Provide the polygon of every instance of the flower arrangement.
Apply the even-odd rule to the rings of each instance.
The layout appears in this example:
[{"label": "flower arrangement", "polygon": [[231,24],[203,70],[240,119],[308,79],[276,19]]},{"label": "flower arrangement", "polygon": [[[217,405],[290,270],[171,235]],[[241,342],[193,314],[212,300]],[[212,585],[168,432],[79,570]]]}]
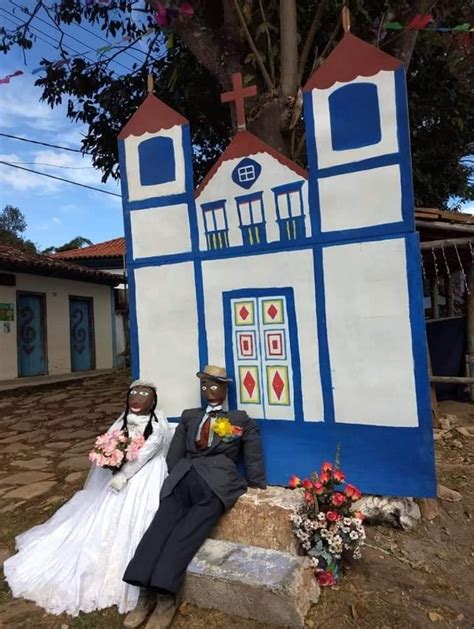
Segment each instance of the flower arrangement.
[{"label": "flower arrangement", "polygon": [[309,556],[316,573],[316,577],[320,586],[336,585],[340,577],[339,570],[341,560],[351,556],[355,559],[360,559],[362,546],[366,537],[363,522],[363,515],[354,509],[353,505],[362,495],[359,489],[353,485],[345,484],[345,475],[343,471],[333,467],[332,463],[324,463],[319,474],[315,473],[303,480],[294,475],[290,478],[289,487],[293,489],[300,488],[304,493],[304,505],[291,515],[293,531],[305,553]]},{"label": "flower arrangement", "polygon": [[213,427],[214,434],[215,433],[225,441],[230,441],[237,438],[242,436],[243,432],[243,428],[239,426],[232,425],[228,418],[224,417],[218,417],[215,421]]},{"label": "flower arrangement", "polygon": [[128,437],[124,431],[120,430],[116,430],[97,437],[93,448],[89,454],[89,460],[98,466],[117,472],[126,461],[132,461],[136,459],[140,450],[143,446],[145,442],[143,435],[133,438]]}]

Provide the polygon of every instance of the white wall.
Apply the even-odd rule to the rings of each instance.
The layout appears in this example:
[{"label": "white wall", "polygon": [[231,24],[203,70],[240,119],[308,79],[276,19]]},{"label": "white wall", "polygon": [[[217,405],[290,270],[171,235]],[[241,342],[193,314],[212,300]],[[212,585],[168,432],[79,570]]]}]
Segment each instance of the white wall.
[{"label": "white wall", "polygon": [[133,245],[133,253],[134,259],[178,253],[191,251],[191,239],[187,204],[177,204],[172,206],[130,211]]},{"label": "white wall", "polygon": [[18,377],[17,348],[17,330],[16,291],[27,291],[45,293],[46,297],[47,332],[47,357],[48,371],[50,375],[67,373],[71,372],[69,311],[69,296],[91,297],[93,301],[95,336],[96,369],[113,368],[112,315],[111,290],[109,286],[72,280],[25,274],[16,274],[16,287],[0,287],[0,302],[15,303],[15,321],[10,334],[0,333],[0,379],[9,379]]},{"label": "white wall", "polygon": [[267,242],[273,242],[281,240],[277,220],[274,194],[272,188],[289,183],[304,181],[302,193],[305,217],[306,235],[311,237],[311,227],[309,215],[307,181],[292,170],[267,153],[260,153],[248,156],[259,163],[262,168],[260,175],[251,188],[247,190],[236,184],[232,179],[232,172],[243,157],[224,161],[196,200],[196,205],[199,233],[199,246],[204,252],[207,248],[203,218],[202,204],[226,199],[226,209],[229,231],[229,246],[239,246],[243,244],[235,198],[263,191],[263,201],[266,224]]},{"label": "white wall", "polygon": [[14,321],[8,326],[11,332],[7,333],[4,330],[3,322],[0,321],[0,380],[15,378],[18,374],[17,351],[17,323],[16,300],[16,287],[12,286],[0,286],[0,303],[13,304],[14,308]]},{"label": "white wall", "polygon": [[405,243],[404,238],[327,247],[323,251],[327,326],[336,422],[388,426],[418,426],[418,420],[409,311]]},{"label": "white wall", "polygon": [[301,251],[285,252],[231,259],[205,261],[202,265],[209,360],[212,364],[225,365],[225,347],[222,293],[241,288],[264,288],[293,287],[298,328],[298,340],[300,356],[304,414],[306,421],[321,421],[323,417],[323,406],[319,366],[313,263],[313,255],[311,251]]},{"label": "white wall", "polygon": [[167,415],[173,417],[180,416],[183,409],[200,405],[199,384],[195,374],[199,369],[197,308],[195,290],[194,268],[193,263],[187,262],[179,264],[140,268],[135,271],[136,301],[139,306],[137,315],[138,319],[139,350],[140,360],[139,367],[140,377],[153,380],[158,386],[159,405]]},{"label": "white wall", "polygon": [[400,170],[397,164],[318,179],[321,222],[321,228],[322,232],[368,227],[402,220],[402,200]]}]

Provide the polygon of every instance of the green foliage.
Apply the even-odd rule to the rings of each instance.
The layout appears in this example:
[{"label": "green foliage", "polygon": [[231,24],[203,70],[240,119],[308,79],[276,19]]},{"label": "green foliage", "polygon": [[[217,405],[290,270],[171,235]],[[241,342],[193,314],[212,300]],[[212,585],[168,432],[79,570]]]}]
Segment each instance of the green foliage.
[{"label": "green foliage", "polygon": [[52,246],[42,251],[42,255],[50,255],[56,253],[78,249],[88,246],[92,245],[94,243],[87,238],[78,236],[61,246],[57,247]]},{"label": "green foliage", "polygon": [[[281,72],[279,0],[239,0],[243,19],[259,53],[252,52],[231,0],[193,0],[195,18],[177,18],[164,29],[157,28],[153,18],[153,2],[148,0],[140,10],[141,24],[134,21],[133,0],[111,0],[106,5],[96,1],[90,5],[82,0],[61,0],[49,6],[42,0],[37,0],[35,7],[45,7],[60,29],[72,23],[101,29],[104,37],[128,37],[130,46],[150,28],[153,32],[140,40],[148,45],[147,54],[131,49],[143,59],[134,63],[130,72],[119,76],[113,69],[112,60],[125,61],[126,46],[114,48],[93,63],[75,56],[68,65],[53,65],[58,56],[42,61],[46,71],[35,83],[43,89],[43,99],[54,108],[65,99],[69,118],[87,124],[88,132],[82,143],[83,149],[93,154],[93,163],[103,174],[103,181],[119,175],[116,136],[144,98],[147,74],[152,72],[155,78],[155,94],[189,119],[194,147],[194,167],[196,184],[204,175],[232,136],[229,107],[220,105],[223,78],[240,68],[246,83],[257,82],[260,97],[247,111],[251,129],[272,145],[277,118],[270,120],[268,102],[279,98],[278,85]],[[472,170],[473,136],[473,64],[468,34],[439,34],[422,30],[418,36],[408,71],[409,100],[416,205],[446,208],[450,199],[457,198],[460,203],[473,198]],[[412,16],[424,9],[405,0],[350,0],[352,32],[389,53],[402,57],[410,43],[405,31],[384,31],[383,24],[394,20],[406,25]],[[298,18],[296,37],[300,56],[317,11],[319,16],[315,37],[301,71],[301,85],[341,38],[340,15],[343,1],[308,0],[297,3]],[[470,20],[468,0],[439,0],[429,7],[436,25],[456,26]],[[14,46],[27,49],[34,45],[34,33],[26,27],[1,33],[0,50],[7,52]],[[287,153],[305,167],[302,116],[293,130]],[[269,92],[260,72],[258,54],[275,86],[273,93]],[[31,10],[23,9],[26,23],[33,16]],[[164,4],[175,8],[176,0],[166,0]]]},{"label": "green foliage", "polygon": [[33,252],[36,252],[36,247],[33,242],[24,238],[22,234],[24,233],[27,227],[26,219],[20,209],[11,205],[6,205],[2,211],[0,211],[0,243],[11,245],[23,249]]}]

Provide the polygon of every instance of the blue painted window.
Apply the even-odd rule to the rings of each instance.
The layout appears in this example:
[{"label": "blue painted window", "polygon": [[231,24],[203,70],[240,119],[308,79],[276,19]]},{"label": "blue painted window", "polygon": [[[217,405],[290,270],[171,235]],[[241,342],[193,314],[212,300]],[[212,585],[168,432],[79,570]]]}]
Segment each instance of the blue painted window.
[{"label": "blue painted window", "polygon": [[176,171],[173,141],[171,138],[161,137],[156,137],[141,142],[138,147],[139,159],[140,182],[142,186],[157,185],[176,180]]},{"label": "blue painted window", "polygon": [[242,234],[244,246],[255,246],[267,243],[263,202],[263,192],[259,192],[252,194],[236,198],[240,227]]},{"label": "blue painted window", "polygon": [[215,202],[204,204],[202,206],[205,231],[208,250],[216,250],[229,247],[228,226],[225,205],[225,200],[221,200]]},{"label": "blue painted window", "polygon": [[333,92],[329,97],[329,104],[332,144],[333,150],[343,150],[354,149],[375,144],[381,141],[381,132],[380,115],[377,91],[377,85],[370,83],[354,83],[342,87]]},{"label": "blue painted window", "polygon": [[275,205],[280,234],[281,241],[289,241],[302,239],[306,237],[305,219],[303,201],[302,189],[304,181],[300,181],[272,188],[275,196]]},{"label": "blue painted window", "polygon": [[260,175],[262,168],[258,162],[250,158],[245,158],[239,162],[232,172],[232,179],[236,184],[245,189],[250,189]]}]

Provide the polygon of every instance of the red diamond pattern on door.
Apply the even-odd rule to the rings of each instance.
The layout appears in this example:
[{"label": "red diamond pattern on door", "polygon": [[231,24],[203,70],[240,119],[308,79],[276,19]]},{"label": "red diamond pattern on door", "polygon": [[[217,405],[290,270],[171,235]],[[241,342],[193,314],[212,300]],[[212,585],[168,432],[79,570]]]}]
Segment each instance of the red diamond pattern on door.
[{"label": "red diamond pattern on door", "polygon": [[272,296],[231,300],[233,335],[234,372],[236,376],[238,406],[257,419],[281,419],[294,420],[293,399],[293,390],[287,309],[285,297],[278,295]]}]

